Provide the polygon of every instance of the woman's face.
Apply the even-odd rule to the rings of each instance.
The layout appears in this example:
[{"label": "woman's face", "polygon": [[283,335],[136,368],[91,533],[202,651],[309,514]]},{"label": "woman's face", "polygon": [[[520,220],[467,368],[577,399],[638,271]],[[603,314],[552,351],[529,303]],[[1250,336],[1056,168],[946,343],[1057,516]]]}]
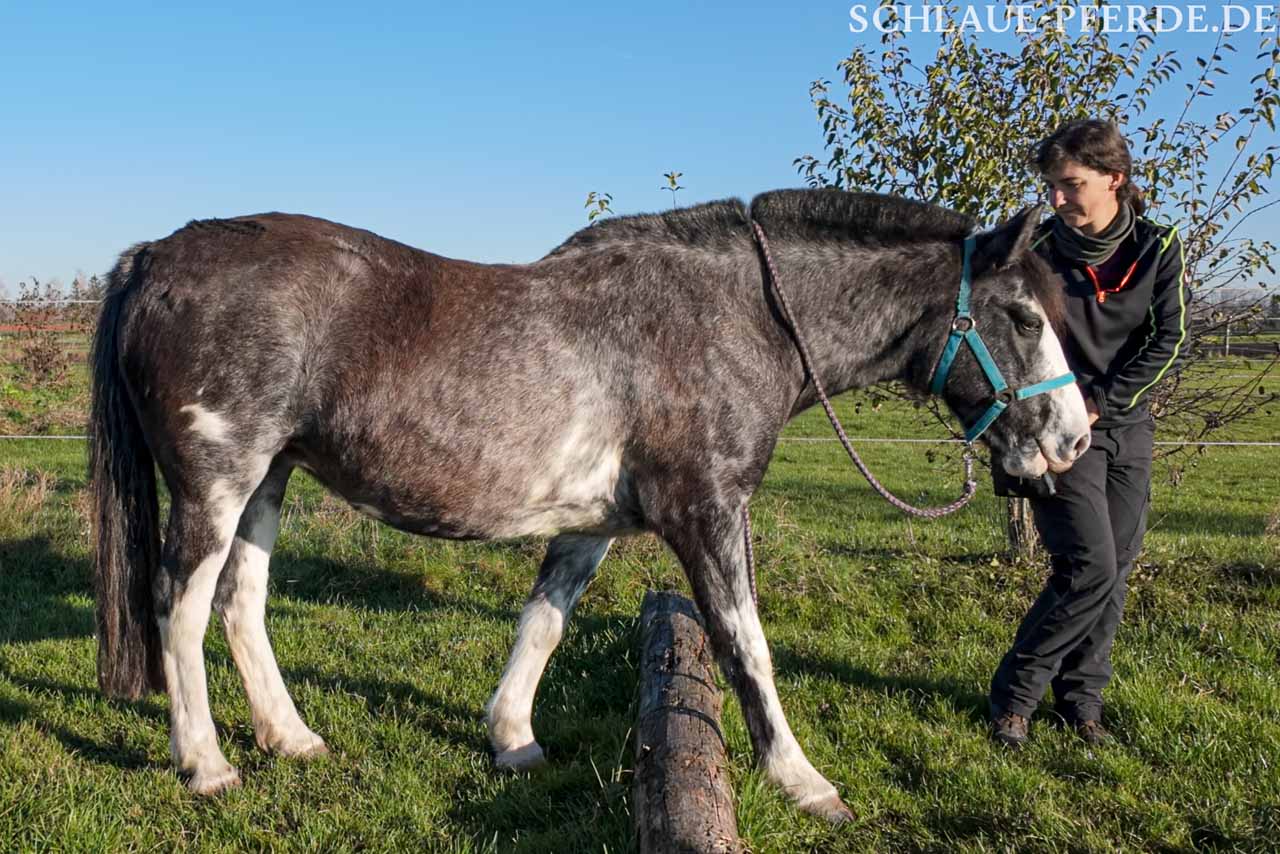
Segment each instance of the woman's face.
[{"label": "woman's face", "polygon": [[1095,233],[1107,227],[1118,212],[1117,190],[1125,181],[1123,174],[1100,172],[1068,159],[1044,174],[1048,186],[1049,200],[1056,213],[1068,224],[1086,233]]}]

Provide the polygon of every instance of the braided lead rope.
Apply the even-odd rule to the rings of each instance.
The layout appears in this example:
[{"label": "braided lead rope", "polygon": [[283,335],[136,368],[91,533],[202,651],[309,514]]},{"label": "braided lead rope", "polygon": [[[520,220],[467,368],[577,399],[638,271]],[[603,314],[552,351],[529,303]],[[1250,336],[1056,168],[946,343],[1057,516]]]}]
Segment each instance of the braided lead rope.
[{"label": "braided lead rope", "polygon": [[[812,365],[811,357],[782,290],[780,279],[762,227],[753,220],[752,228],[765,259],[773,289],[797,347],[804,368],[835,431],[840,442],[856,467],[878,494],[891,504],[906,513],[924,518],[938,518],[955,512],[966,505],[975,496],[977,485],[973,477],[974,456],[971,442],[966,442],[963,458],[965,480],[962,495],[954,501],[941,507],[918,508],[896,497],[878,481],[856,452],[841,424]],[[748,573],[748,581],[753,603],[758,606],[757,585],[749,507],[745,503],[742,510],[744,537],[744,547]]]},{"label": "braided lead rope", "polygon": [[853,463],[877,493],[891,504],[906,513],[923,518],[939,518],[950,514],[965,506],[976,494],[977,484],[973,477],[973,453],[971,444],[967,444],[963,456],[965,479],[962,495],[954,501],[944,506],[928,508],[918,508],[896,497],[878,481],[856,452],[842,426],[813,367],[812,359],[784,295],[779,277],[762,227],[752,219],[753,231],[764,256],[774,291],[797,346],[803,366],[840,441]]}]

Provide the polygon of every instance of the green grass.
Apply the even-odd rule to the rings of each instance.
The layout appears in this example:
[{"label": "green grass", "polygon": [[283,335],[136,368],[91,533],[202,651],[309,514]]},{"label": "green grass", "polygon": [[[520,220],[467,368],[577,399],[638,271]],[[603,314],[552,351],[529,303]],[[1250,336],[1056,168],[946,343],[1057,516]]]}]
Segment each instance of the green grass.
[{"label": "green grass", "polygon": [[[162,696],[136,704],[105,701],[96,691],[83,447],[77,442],[0,443],[0,845],[6,849],[153,849],[630,851],[630,736],[636,688],[636,613],[646,587],[686,587],[669,554],[650,537],[621,541],[609,555],[541,685],[533,722],[552,764],[533,776],[498,775],[489,766],[481,712],[501,670],[541,553],[541,543],[460,544],[409,537],[356,516],[300,474],[293,480],[274,562],[268,624],[282,669],[303,716],[334,750],[330,758],[309,763],[266,757],[254,747],[247,705],[220,629],[207,636],[210,692],[223,749],[244,775],[244,788],[207,802],[188,795],[168,766],[167,702]],[[1030,750],[1011,756],[990,746],[983,727],[986,682],[1043,579],[1043,567],[1003,561],[1002,506],[985,485],[973,506],[944,522],[909,521],[872,496],[833,443],[782,442],[754,504],[762,611],[790,721],[813,762],[836,783],[859,820],[837,829],[799,814],[752,769],[747,733],[734,700],[724,711],[742,833],[754,851],[1227,849],[1267,850],[1280,835],[1280,499],[1273,485],[1280,449],[1210,449],[1157,463],[1152,524],[1115,650],[1116,678],[1106,697],[1118,743],[1092,752],[1046,719],[1037,721]],[[910,500],[948,501],[960,485],[954,449],[868,444],[863,455],[889,485]],[[875,412],[849,397],[839,402],[851,435],[900,435],[914,431],[914,415],[895,404]],[[790,425],[788,437],[830,435],[819,410]]]},{"label": "green grass", "polygon": [[83,434],[89,403],[89,375],[86,356],[87,339],[84,335],[62,336],[63,364],[65,368],[60,381],[44,381],[30,374],[22,365],[21,354],[26,343],[24,337],[11,333],[0,334],[0,434],[17,435]]}]

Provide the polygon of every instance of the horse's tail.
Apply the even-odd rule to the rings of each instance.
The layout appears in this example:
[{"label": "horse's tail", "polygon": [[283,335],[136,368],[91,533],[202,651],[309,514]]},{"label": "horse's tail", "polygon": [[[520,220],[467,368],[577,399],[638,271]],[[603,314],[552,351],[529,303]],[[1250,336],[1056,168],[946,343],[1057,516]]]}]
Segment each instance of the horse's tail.
[{"label": "horse's tail", "polygon": [[135,699],[165,687],[158,629],[153,610],[152,581],[160,561],[160,527],[154,459],[147,445],[121,369],[120,333],[130,300],[145,267],[146,244],[140,244],[125,252],[109,275],[90,356],[92,398],[89,431],[89,463],[95,539],[95,581],[98,646],[97,663],[100,688],[108,696]]}]

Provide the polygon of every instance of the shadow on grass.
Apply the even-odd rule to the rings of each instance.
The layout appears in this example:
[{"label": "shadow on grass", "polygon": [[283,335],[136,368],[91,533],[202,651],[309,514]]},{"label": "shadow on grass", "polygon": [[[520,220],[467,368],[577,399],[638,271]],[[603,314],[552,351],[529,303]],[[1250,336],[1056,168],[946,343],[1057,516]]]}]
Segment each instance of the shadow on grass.
[{"label": "shadow on grass", "polygon": [[[410,723],[433,737],[479,753],[488,752],[488,746],[483,737],[476,734],[474,722],[483,710],[458,704],[447,698],[424,690],[408,682],[387,680],[366,676],[350,676],[317,670],[313,668],[295,668],[283,672],[286,685],[308,682],[326,693],[334,693],[361,698],[370,718],[385,716]],[[252,736],[246,736],[247,744],[252,745]]]},{"label": "shadow on grass", "polygon": [[[882,544],[857,545],[848,541],[834,538],[821,538],[817,544],[829,555],[863,562],[869,564],[882,565],[894,562],[906,562],[919,561],[924,550],[906,550],[887,547]],[[962,552],[957,550],[942,557],[942,565],[951,565],[990,568],[993,557],[1002,557],[989,552]],[[937,560],[931,554],[928,559]]]},{"label": "shadow on grass", "polygon": [[1199,505],[1193,509],[1173,509],[1163,513],[1157,512],[1149,528],[1149,532],[1156,531],[1168,534],[1181,534],[1197,536],[1220,535],[1262,537],[1268,520],[1261,507],[1257,513],[1230,512],[1207,510]]},{"label": "shadow on grass", "polygon": [[43,535],[0,543],[0,643],[25,643],[51,639],[77,638],[91,635],[93,631],[92,608],[67,604],[64,600],[69,595],[92,596],[88,560],[67,557],[54,548],[52,541]]},{"label": "shadow on grass", "polygon": [[[22,644],[91,637],[94,630],[94,614],[91,606],[67,604],[66,598],[72,595],[92,597],[89,560],[64,555],[47,536],[35,536],[0,543],[0,644]],[[117,743],[95,741],[48,719],[41,709],[42,702],[8,698],[0,701],[0,722],[15,724],[26,721],[60,741],[66,750],[90,762],[130,770],[155,767],[144,751]],[[60,683],[43,677],[26,675],[0,662],[0,681],[34,697],[47,697],[60,708],[87,708],[107,703],[118,708],[130,708],[157,726],[167,726],[167,713],[153,699],[132,703],[108,701],[95,689]]]},{"label": "shadow on grass", "polygon": [[[25,722],[33,724],[42,732],[53,736],[71,753],[91,763],[111,766],[124,770],[155,769],[163,766],[150,760],[146,751],[119,743],[103,743],[91,739],[46,719],[37,703],[11,699],[0,699],[0,722],[15,724]],[[61,708],[78,707],[107,703],[118,708],[129,708],[158,727],[168,726],[168,715],[154,700],[146,699],[134,703],[107,700],[98,691],[18,674],[0,664],[0,680],[25,692],[52,697]]]},{"label": "shadow on grass", "polygon": [[123,771],[141,770],[162,771],[171,767],[167,761],[157,762],[153,761],[145,750],[120,745],[102,744],[62,728],[52,729],[53,735],[62,743],[67,750],[82,760],[95,764],[114,767]]},{"label": "shadow on grass", "polygon": [[[615,781],[600,785],[625,754],[636,676],[626,652],[633,641],[634,620],[583,614],[574,617],[574,631],[552,661],[535,706],[535,727],[552,763],[548,774],[502,776],[500,786],[480,785],[470,797],[458,797],[454,818],[478,839],[491,839],[495,830],[524,839],[531,833],[545,841],[531,850],[569,850],[556,846],[567,838],[591,841],[603,805],[625,840],[626,786]],[[384,569],[371,560],[341,561],[318,556],[282,554],[272,562],[273,592],[303,602],[381,611],[450,612],[515,627],[522,602],[495,606],[492,595],[445,595],[426,588],[421,575]],[[0,643],[15,644],[91,637],[94,630],[93,606],[68,604],[68,596],[91,597],[91,567],[87,557],[67,557],[49,537],[37,536],[0,543]],[[64,723],[67,709],[132,709],[156,731],[168,732],[168,714],[161,698],[129,704],[105,700],[95,688],[66,684],[0,661],[0,684],[10,688],[0,700],[0,724],[28,723],[60,742],[68,753],[88,762],[127,771],[167,769],[168,765],[120,736],[96,736]],[[370,717],[389,716],[411,723],[424,737],[453,745],[488,762],[489,748],[482,723],[484,710],[401,679],[383,679],[354,665],[335,669],[291,669],[285,684],[307,681],[325,691],[360,696]],[[220,728],[219,735],[255,752],[252,735],[246,727]],[[530,546],[493,545],[495,551],[536,561]],[[233,666],[222,651],[207,649],[208,667]]]},{"label": "shadow on grass", "polygon": [[1280,565],[1272,566],[1266,566],[1255,563],[1232,563],[1220,567],[1218,571],[1224,581],[1254,589],[1270,589],[1280,587]]},{"label": "shadow on grass", "polygon": [[[494,619],[515,621],[524,603],[522,594],[515,607],[495,607],[484,604],[478,596],[456,596],[431,589],[429,577],[420,572],[406,572],[389,569],[371,560],[341,560],[309,554],[277,553],[271,557],[271,593],[313,604],[360,608],[374,612],[414,611],[427,613],[440,609],[466,609]],[[509,598],[509,593],[497,592],[502,598]],[[532,573],[527,586],[532,590]]]},{"label": "shadow on grass", "polygon": [[986,694],[974,691],[969,685],[950,678],[935,679],[909,675],[896,675],[874,672],[841,660],[794,650],[782,645],[773,647],[776,672],[781,675],[811,675],[836,679],[846,684],[880,692],[888,696],[903,696],[919,698],[940,697],[948,699],[955,710],[965,715],[976,724],[985,726],[988,719],[988,699]]},{"label": "shadow on grass", "polygon": [[[70,594],[92,598],[92,569],[89,559],[65,555],[47,536],[0,542],[0,643],[22,643],[91,636],[94,631],[93,608],[65,603]],[[272,593],[316,604],[356,607],[373,611],[467,609],[495,619],[514,622],[518,618],[521,605],[514,608],[497,608],[484,605],[476,598],[441,595],[426,588],[422,574],[391,571],[369,561],[342,561],[308,555],[276,554],[271,561]],[[492,549],[517,554],[512,545],[491,544]]]},{"label": "shadow on grass", "polygon": [[1236,851],[1249,850],[1256,840],[1243,838],[1221,826],[1221,817],[1212,814],[1189,815],[1188,822],[1191,827],[1190,836],[1195,851]]},{"label": "shadow on grass", "polygon": [[478,842],[519,839],[518,850],[558,852],[598,847],[602,823],[611,828],[610,848],[629,839],[630,821],[626,808],[630,780],[625,769],[630,767],[630,733],[637,675],[626,651],[633,643],[634,620],[586,617],[575,621],[576,631],[558,650],[539,689],[534,708],[534,732],[547,753],[548,765],[531,773],[513,774],[492,768],[482,704],[468,704],[401,679],[384,679],[369,673],[355,675],[312,668],[292,668],[284,675],[287,685],[304,681],[321,690],[359,698],[370,718],[384,717],[407,723],[427,738],[450,744],[489,767],[484,778],[463,783],[453,795],[450,819]]},{"label": "shadow on grass", "polygon": [[0,697],[0,721],[12,723],[20,722],[30,716],[35,707],[31,704],[9,697]]}]

